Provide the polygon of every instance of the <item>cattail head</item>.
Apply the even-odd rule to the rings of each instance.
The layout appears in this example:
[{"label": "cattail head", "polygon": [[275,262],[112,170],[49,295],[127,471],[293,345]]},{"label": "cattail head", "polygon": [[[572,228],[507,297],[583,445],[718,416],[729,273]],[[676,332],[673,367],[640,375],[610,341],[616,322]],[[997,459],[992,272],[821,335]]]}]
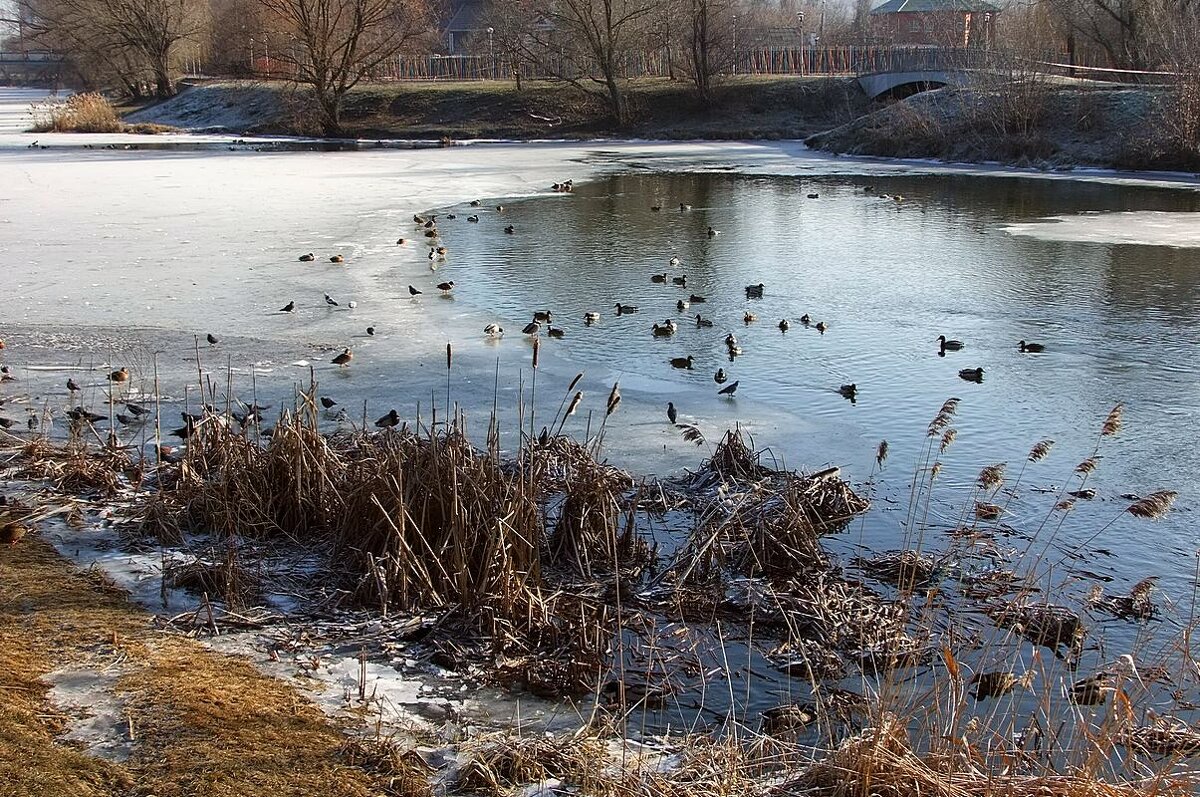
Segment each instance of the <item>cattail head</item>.
[{"label": "cattail head", "polygon": [[621,397],[619,389],[619,382],[615,382],[607,400],[606,417],[610,415],[615,411],[621,400]]},{"label": "cattail head", "polygon": [[583,397],[582,391],[576,392],[569,405],[566,412],[566,416],[570,416],[573,415],[582,401]]},{"label": "cattail head", "polygon": [[534,369],[538,369],[540,346],[540,338],[535,337],[533,341],[532,366]]},{"label": "cattail head", "polygon": [[1155,492],[1135,502],[1128,507],[1127,511],[1134,516],[1154,520],[1158,520],[1165,516],[1178,496],[1175,491],[1164,490]]},{"label": "cattail head", "polygon": [[1150,576],[1136,583],[1130,590],[1129,597],[1135,602],[1144,602],[1149,600],[1158,577],[1154,576]]},{"label": "cattail head", "polygon": [[951,446],[956,439],[957,435],[957,430],[953,428],[949,428],[943,433],[939,447],[939,451],[943,453]]},{"label": "cattail head", "polygon": [[447,371],[451,370],[452,366],[452,344],[447,342],[446,349],[446,357]]},{"label": "cattail head", "polygon": [[1086,476],[1095,471],[1098,466],[1100,459],[1098,456],[1091,456],[1079,463],[1075,468],[1075,472]]},{"label": "cattail head", "polygon": [[885,439],[880,442],[877,448],[876,459],[877,467],[882,468],[887,458],[889,450],[888,442]]},{"label": "cattail head", "polygon": [[939,461],[935,462],[931,469],[930,473],[930,477],[931,481],[935,480],[940,474],[942,467],[942,463]]},{"label": "cattail head", "polygon": [[583,372],[579,372],[573,379],[567,389],[567,393],[574,389],[584,376]]},{"label": "cattail head", "polygon": [[1035,444],[1028,455],[1028,461],[1036,463],[1045,458],[1049,453],[1055,442],[1050,439],[1044,439]]},{"label": "cattail head", "polygon": [[1112,408],[1107,416],[1102,426],[1101,436],[1113,436],[1119,432],[1122,424],[1123,409],[1123,405],[1119,403]]},{"label": "cattail head", "polygon": [[999,463],[984,467],[980,472],[977,483],[980,488],[985,491],[990,492],[997,490],[1003,483],[1003,474],[1007,463]]}]

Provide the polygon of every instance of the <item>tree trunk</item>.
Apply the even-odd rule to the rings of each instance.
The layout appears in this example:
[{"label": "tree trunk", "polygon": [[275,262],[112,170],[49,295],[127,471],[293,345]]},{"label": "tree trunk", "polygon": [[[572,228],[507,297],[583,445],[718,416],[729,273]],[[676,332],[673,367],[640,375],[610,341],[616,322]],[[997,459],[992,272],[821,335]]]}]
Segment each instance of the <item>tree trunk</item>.
[{"label": "tree trunk", "polygon": [[316,90],[316,97],[320,112],[320,124],[323,135],[327,137],[339,137],[342,132],[340,121],[341,94],[332,88],[321,87]]},{"label": "tree trunk", "polygon": [[605,81],[610,109],[617,126],[624,129],[629,121],[626,100],[622,91],[612,71],[608,71]]},{"label": "tree trunk", "polygon": [[169,53],[156,53],[152,57],[156,89],[156,96],[161,99],[165,99],[174,96],[176,91],[169,64]]}]

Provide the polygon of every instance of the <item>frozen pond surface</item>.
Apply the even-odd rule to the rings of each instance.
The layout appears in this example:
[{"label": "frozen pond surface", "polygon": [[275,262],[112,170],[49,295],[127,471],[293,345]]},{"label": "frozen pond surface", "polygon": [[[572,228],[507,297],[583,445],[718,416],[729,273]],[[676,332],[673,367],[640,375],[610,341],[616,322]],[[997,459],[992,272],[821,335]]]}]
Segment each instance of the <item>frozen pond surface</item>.
[{"label": "frozen pond surface", "polygon": [[[1186,178],[1147,180],[1112,175],[1016,176],[1009,172],[829,159],[791,143],[604,143],[485,144],[415,151],[260,152],[219,137],[160,136],[175,152],[84,148],[146,139],[18,134],[23,94],[0,94],[0,251],[5,252],[5,298],[0,334],[18,381],[5,385],[3,415],[23,421],[27,410],[61,415],[73,403],[64,385],[69,375],[83,385],[82,401],[100,410],[108,369],[129,366],[133,395],[152,394],[156,374],[168,407],[195,400],[196,352],[219,384],[231,369],[235,395],[281,406],[314,368],[322,390],[359,418],[445,406],[445,344],[455,347],[450,392],[481,437],[496,388],[514,426],[518,385],[530,381],[530,345],[518,332],[534,310],[552,308],[568,336],[543,343],[538,412],[551,416],[569,380],[582,370],[586,403],[567,429],[580,432],[617,379],[626,398],[606,437],[608,457],[638,473],[669,473],[698,464],[708,451],[684,442],[664,417],[668,399],[712,440],[739,423],[791,467],[839,464],[855,483],[869,477],[878,440],[888,439],[892,453],[867,524],[835,546],[900,547],[902,506],[927,423],[947,396],[960,396],[959,439],[947,460],[934,520],[951,527],[981,466],[1003,461],[1014,473],[1039,438],[1058,441],[1051,459],[1026,471],[1025,487],[1062,488],[1094,446],[1102,418],[1117,401],[1126,403],[1125,428],[1103,446],[1094,502],[1081,501],[1059,535],[1051,561],[1097,534],[1085,565],[1119,592],[1146,575],[1159,574],[1162,592],[1179,603],[1189,595],[1198,539],[1193,524],[1200,456],[1192,441],[1200,405],[1196,347],[1200,342],[1200,195]],[[1122,515],[1123,493],[1180,490],[1175,512],[1154,527]],[[449,255],[434,273],[412,214],[449,209],[459,217],[440,223]],[[1008,520],[1034,527],[1053,498],[1023,488]],[[718,398],[711,374],[721,366],[742,384],[735,401]],[[650,323],[678,318],[681,332],[667,341],[650,337]],[[937,334],[966,340],[966,350],[937,357]],[[746,353],[730,364],[721,341],[727,331],[736,333]],[[662,271],[688,274],[688,290],[650,282]],[[689,353],[697,359],[694,372],[673,370],[665,360]],[[549,184],[571,177],[578,183],[573,195],[548,195]],[[480,330],[494,320],[509,330],[504,340],[486,340]],[[799,325],[803,313],[830,324],[825,336]],[[348,370],[328,363],[343,346],[356,353]],[[681,314],[674,303],[692,292],[709,298]],[[1017,353],[1021,338],[1048,346],[1041,356]],[[982,385],[957,378],[964,367],[984,367]],[[746,301],[743,285],[765,282],[764,299]],[[614,317],[616,301],[639,304],[639,315]],[[860,388],[854,405],[836,393],[848,381]],[[581,316],[591,309],[603,314],[599,325],[585,329]],[[715,321],[709,330],[688,323],[697,311]],[[434,286],[445,279],[457,284],[446,298]],[[295,314],[276,312],[294,300]]]}]

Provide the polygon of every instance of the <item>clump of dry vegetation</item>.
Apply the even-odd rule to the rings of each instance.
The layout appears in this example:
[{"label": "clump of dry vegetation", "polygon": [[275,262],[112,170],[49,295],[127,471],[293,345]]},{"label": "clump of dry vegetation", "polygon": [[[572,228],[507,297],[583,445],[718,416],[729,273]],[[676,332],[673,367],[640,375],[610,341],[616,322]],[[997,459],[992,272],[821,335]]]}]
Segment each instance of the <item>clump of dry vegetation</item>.
[{"label": "clump of dry vegetation", "polygon": [[47,102],[36,105],[33,110],[35,122],[31,132],[82,133],[129,133],[150,134],[170,131],[168,126],[147,123],[129,124],[124,122],[111,102],[102,94],[95,92],[72,94],[62,102]]}]

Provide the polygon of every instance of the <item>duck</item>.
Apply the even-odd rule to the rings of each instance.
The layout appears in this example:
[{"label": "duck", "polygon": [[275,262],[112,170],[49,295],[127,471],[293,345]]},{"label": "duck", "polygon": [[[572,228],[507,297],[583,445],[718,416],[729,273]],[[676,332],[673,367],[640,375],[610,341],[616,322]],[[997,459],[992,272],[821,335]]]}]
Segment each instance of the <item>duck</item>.
[{"label": "duck", "polygon": [[584,319],[585,325],[591,326],[592,325],[599,322],[601,317],[599,312],[589,311],[584,313]]},{"label": "duck", "polygon": [[341,367],[347,367],[354,356],[349,348],[344,348],[343,352],[333,358],[332,363]]},{"label": "duck", "polygon": [[298,259],[301,262],[311,262],[315,261],[315,254],[311,252],[300,255]]},{"label": "duck", "polygon": [[679,275],[681,276],[672,277],[672,284],[682,287],[686,287],[687,283],[687,279],[686,275]]},{"label": "duck", "polygon": [[320,402],[323,408],[327,410],[332,408],[338,405],[338,402],[330,398],[326,397],[320,397]]},{"label": "duck", "polygon": [[295,301],[290,301],[276,312],[285,313],[293,313],[295,309]]},{"label": "duck", "polygon": [[676,268],[681,265],[681,261],[678,256],[674,256],[669,260],[669,264],[671,268]]},{"label": "duck", "polygon": [[948,339],[943,335],[939,335],[938,339],[940,351],[955,351],[962,350],[966,345],[961,341],[952,339]]},{"label": "duck", "polygon": [[408,287],[408,291],[411,297],[421,296],[423,292],[410,284]]},{"label": "duck", "polygon": [[800,322],[803,326],[808,327],[811,323],[811,318],[809,314],[805,313],[799,318]]},{"label": "duck", "polygon": [[694,294],[689,295],[689,301],[692,303],[706,303],[707,300],[706,297]]},{"label": "duck", "polygon": [[808,199],[815,199],[819,198],[819,193],[808,193],[807,196]]},{"label": "duck", "polygon": [[482,201],[475,199],[477,200],[473,200],[469,203],[471,207],[480,207],[482,203],[480,202]]},{"label": "duck", "polygon": [[617,315],[630,314],[638,312],[638,307],[634,305],[622,304],[618,302],[615,306],[616,312]]},{"label": "duck", "polygon": [[534,336],[539,334],[541,327],[540,322],[534,320],[524,326],[522,330],[522,334]]},{"label": "duck", "polygon": [[839,387],[839,392],[843,397],[853,401],[856,397],[857,393],[857,387],[856,383],[851,383],[847,384],[844,384]]},{"label": "duck", "polygon": [[732,333],[728,333],[724,339],[724,342],[727,347],[732,348],[737,346],[738,342],[736,338]]},{"label": "duck", "polygon": [[675,405],[669,400],[667,410],[667,416],[669,421],[672,425],[676,424],[677,420],[677,411]]},{"label": "duck", "polygon": [[689,211],[692,209],[692,205],[684,203],[680,203],[679,207],[680,211]]},{"label": "duck", "polygon": [[379,428],[391,428],[397,426],[399,423],[399,418],[396,410],[392,408],[389,412],[375,421],[375,426]]},{"label": "duck", "polygon": [[718,368],[714,375],[714,381],[718,384],[724,384],[727,380],[727,375],[723,368]]},{"label": "duck", "polygon": [[1022,339],[1018,345],[1019,351],[1022,353],[1039,353],[1044,352],[1046,346],[1036,343],[1028,343]]},{"label": "duck", "polygon": [[709,328],[713,327],[713,321],[710,319],[703,318],[701,314],[696,314],[696,327]]},{"label": "duck", "polygon": [[533,320],[547,323],[552,321],[552,311],[548,310],[542,311],[535,311],[533,315]]},{"label": "duck", "polygon": [[407,240],[406,238],[402,237],[397,239],[396,244],[398,246],[402,246],[406,244]]},{"label": "duck", "polygon": [[691,355],[684,357],[676,357],[669,360],[672,367],[679,369],[692,369],[694,357]]},{"label": "duck", "polygon": [[344,263],[344,256],[340,254],[335,254],[337,255],[330,256],[329,261],[332,263]]},{"label": "duck", "polygon": [[509,225],[504,228],[504,233],[510,235],[515,234],[515,228],[513,225]]},{"label": "duck", "polygon": [[654,205],[656,206],[651,206],[650,209],[653,212],[659,212],[663,209],[661,205]]},{"label": "duck", "polygon": [[651,279],[652,283],[665,284],[668,278],[668,274],[664,272],[664,273],[651,275]]},{"label": "duck", "polygon": [[968,368],[962,369],[957,373],[962,380],[980,383],[982,382],[984,374],[984,370],[981,366],[977,368]]},{"label": "duck", "polygon": [[327,293],[324,293],[324,299],[325,303],[329,306],[336,307],[340,304],[335,300]]},{"label": "duck", "polygon": [[206,339],[210,346],[218,345],[219,339],[209,332],[206,336]]},{"label": "duck", "polygon": [[685,300],[681,299],[677,301],[676,306],[677,310],[681,312],[686,310],[690,307],[690,303]]},{"label": "duck", "polygon": [[815,324],[815,328],[820,334],[824,334],[827,331],[828,327],[824,321],[820,321]]},{"label": "duck", "polygon": [[656,323],[652,326],[652,335],[655,337],[667,337],[675,334],[675,329],[668,325],[660,325]]},{"label": "duck", "polygon": [[414,214],[413,219],[414,223],[419,226],[423,226],[427,221],[425,218],[418,214]]},{"label": "duck", "polygon": [[735,381],[718,391],[718,395],[725,395],[731,397],[733,397],[738,388],[741,380]]},{"label": "duck", "polygon": [[720,234],[720,231],[715,229],[711,225],[707,229],[707,234],[709,238],[715,237]]},{"label": "duck", "polygon": [[765,285],[761,282],[756,285],[749,285],[745,286],[745,293],[747,298],[755,298],[759,299],[763,298],[763,293]]},{"label": "duck", "polygon": [[758,316],[754,314],[749,312],[745,312],[743,316],[743,321],[746,326],[758,320]]},{"label": "duck", "polygon": [[548,336],[553,338],[560,339],[565,337],[565,331],[564,329],[551,326],[547,326],[547,332]]},{"label": "duck", "polygon": [[73,378],[68,378],[67,385],[69,392],[73,393],[77,391],[81,390],[81,387],[75,382]]},{"label": "duck", "polygon": [[129,381],[130,375],[127,367],[123,366],[121,368],[109,374],[109,380],[114,383],[124,383]]},{"label": "duck", "polygon": [[502,213],[505,211],[505,207],[502,205],[496,205],[495,208],[496,211]]},{"label": "duck", "polygon": [[494,338],[502,337],[504,333],[503,327],[496,323],[489,323],[484,327],[483,332],[488,336]]},{"label": "duck", "polygon": [[443,282],[438,284],[437,287],[444,295],[448,295],[452,291],[455,286],[455,282],[452,279],[451,281]]},{"label": "duck", "polygon": [[787,319],[781,319],[777,325],[781,332],[785,333],[790,329],[790,324]]},{"label": "duck", "polygon": [[479,215],[472,214],[467,217],[467,221],[470,223],[478,223],[480,219]]},{"label": "duck", "polygon": [[0,525],[0,543],[12,547],[19,543],[28,533],[28,528],[15,521],[9,521]]}]

